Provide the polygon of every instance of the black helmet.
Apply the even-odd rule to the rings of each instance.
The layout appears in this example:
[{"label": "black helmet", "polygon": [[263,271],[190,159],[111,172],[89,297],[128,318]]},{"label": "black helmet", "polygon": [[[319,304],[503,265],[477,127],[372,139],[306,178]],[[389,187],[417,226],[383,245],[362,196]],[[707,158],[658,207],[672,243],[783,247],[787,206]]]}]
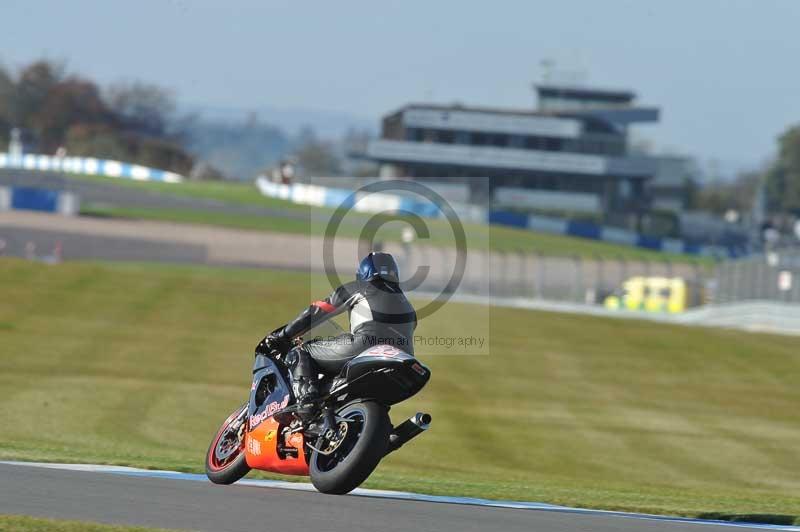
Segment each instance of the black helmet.
[{"label": "black helmet", "polygon": [[376,278],[395,283],[399,283],[399,272],[397,264],[395,260],[391,254],[380,252],[370,252],[360,263],[356,275],[357,279],[363,281],[370,281]]}]

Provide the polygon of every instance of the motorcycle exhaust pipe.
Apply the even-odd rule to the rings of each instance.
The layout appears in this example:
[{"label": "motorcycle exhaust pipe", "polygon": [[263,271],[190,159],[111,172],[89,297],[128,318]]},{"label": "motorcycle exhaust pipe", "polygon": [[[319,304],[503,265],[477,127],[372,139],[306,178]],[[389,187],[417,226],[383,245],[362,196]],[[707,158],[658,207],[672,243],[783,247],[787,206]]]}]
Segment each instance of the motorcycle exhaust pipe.
[{"label": "motorcycle exhaust pipe", "polygon": [[429,428],[432,418],[430,414],[426,413],[418,413],[394,428],[389,438],[389,444],[387,454],[399,449],[403,445]]}]

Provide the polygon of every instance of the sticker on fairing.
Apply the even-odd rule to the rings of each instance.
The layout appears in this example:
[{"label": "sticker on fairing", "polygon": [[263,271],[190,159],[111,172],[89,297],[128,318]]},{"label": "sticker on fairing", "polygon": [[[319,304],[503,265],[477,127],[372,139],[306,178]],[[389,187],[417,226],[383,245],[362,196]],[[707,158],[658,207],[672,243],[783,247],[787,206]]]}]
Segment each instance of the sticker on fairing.
[{"label": "sticker on fairing", "polygon": [[289,395],[285,395],[281,403],[275,401],[267,405],[261,413],[255,415],[250,418],[249,425],[251,430],[278,411],[284,408],[288,405]]},{"label": "sticker on fairing", "polygon": [[247,441],[248,451],[252,454],[257,456],[261,454],[261,443],[254,438],[248,437]]},{"label": "sticker on fairing", "polygon": [[389,357],[405,355],[408,354],[402,350],[390,345],[379,345],[369,349],[369,350],[361,354],[365,355],[380,356],[385,356]]}]

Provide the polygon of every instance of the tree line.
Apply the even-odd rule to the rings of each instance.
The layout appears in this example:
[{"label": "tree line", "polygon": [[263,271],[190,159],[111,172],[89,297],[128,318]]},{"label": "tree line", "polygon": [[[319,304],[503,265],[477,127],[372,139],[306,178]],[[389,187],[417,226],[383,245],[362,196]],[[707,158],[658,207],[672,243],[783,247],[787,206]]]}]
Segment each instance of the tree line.
[{"label": "tree line", "polygon": [[777,155],[760,170],[740,173],[734,180],[708,183],[691,193],[691,208],[721,215],[730,210],[746,213],[752,209],[756,201],[763,201],[767,212],[778,225],[790,224],[800,216],[800,124],[788,127],[777,139]]},{"label": "tree line", "polygon": [[[104,87],[83,76],[68,72],[63,64],[47,60],[38,60],[13,71],[0,65],[0,144],[7,145],[11,128],[20,128],[27,151],[53,154],[62,147],[70,155],[122,160],[190,175],[195,162],[188,146],[210,155],[224,148],[235,151],[213,162],[225,168],[226,159],[244,157],[227,142],[220,142],[218,133],[215,142],[196,142],[203,125],[192,118],[177,116],[174,96],[167,90],[152,84],[138,82],[120,83]],[[747,212],[761,189],[768,211],[773,214],[800,218],[800,123],[787,129],[778,139],[777,157],[762,171],[742,174],[732,181],[707,183],[690,193],[690,208],[721,214],[730,209]],[[276,160],[289,155],[296,160],[303,175],[337,175],[343,172],[343,159],[333,144],[316,138],[311,131],[303,132],[296,141],[290,140],[274,127],[256,139],[247,159],[253,159],[252,165],[267,162],[261,157],[253,157],[252,152]],[[231,172],[238,174],[243,170],[234,165],[226,173],[232,177]],[[226,130],[223,137],[233,141],[237,136]],[[207,173],[219,178],[220,173],[215,170]]]},{"label": "tree line", "polygon": [[141,82],[121,83],[102,88],[91,80],[76,74],[69,73],[63,64],[46,60],[38,60],[22,67],[15,72],[0,66],[0,143],[8,144],[11,128],[19,128],[27,151],[51,154],[62,148],[70,155],[115,159],[173,171],[184,174],[190,171],[194,162],[193,158],[183,147],[181,131],[175,126],[175,102],[171,93],[157,86]]},{"label": "tree line", "polygon": [[768,207],[774,211],[791,214],[800,218],[800,124],[787,129],[778,139],[778,156],[765,173],[765,190]]}]

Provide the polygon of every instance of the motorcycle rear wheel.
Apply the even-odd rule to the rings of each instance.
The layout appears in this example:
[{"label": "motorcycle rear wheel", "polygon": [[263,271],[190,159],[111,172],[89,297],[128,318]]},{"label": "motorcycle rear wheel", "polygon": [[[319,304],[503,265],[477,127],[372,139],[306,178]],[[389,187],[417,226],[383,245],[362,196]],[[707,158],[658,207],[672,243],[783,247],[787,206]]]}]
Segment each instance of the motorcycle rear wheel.
[{"label": "motorcycle rear wheel", "polygon": [[[238,408],[226,419],[213,439],[206,455],[205,468],[207,476],[212,483],[226,485],[232,484],[244,477],[251,469],[247,464],[244,446],[244,430],[234,431],[232,425],[246,415],[248,406],[246,402],[242,407]],[[242,423],[248,423],[245,418]]]},{"label": "motorcycle rear wheel", "polygon": [[346,494],[364,482],[374,470],[387,452],[389,438],[392,428],[387,409],[374,401],[349,404],[336,413],[337,417],[346,419],[348,428],[345,439],[333,453],[326,455],[314,450],[310,460],[309,469],[312,483],[319,492],[330,494]]}]

